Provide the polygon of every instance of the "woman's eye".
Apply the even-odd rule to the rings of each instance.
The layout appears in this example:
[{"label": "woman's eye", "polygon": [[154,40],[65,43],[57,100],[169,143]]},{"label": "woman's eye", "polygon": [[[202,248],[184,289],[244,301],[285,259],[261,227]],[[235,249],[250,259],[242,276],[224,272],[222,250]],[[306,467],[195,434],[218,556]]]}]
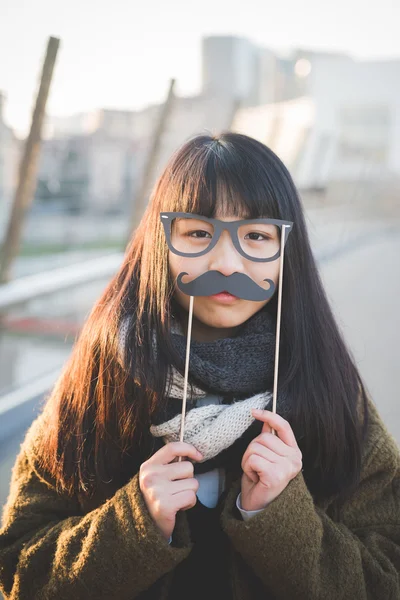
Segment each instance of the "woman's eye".
[{"label": "woman's eye", "polygon": [[[268,240],[272,239],[267,235],[258,233],[259,232],[251,232],[245,236],[245,239],[248,238],[253,241],[260,241],[260,237],[262,242],[262,240]],[[250,235],[250,239],[249,237]]]},{"label": "woman's eye", "polygon": [[[204,238],[208,235],[211,237],[213,237],[207,231],[201,230],[198,230],[194,231],[188,232],[189,237]],[[198,235],[192,235],[194,234],[200,234]]]}]

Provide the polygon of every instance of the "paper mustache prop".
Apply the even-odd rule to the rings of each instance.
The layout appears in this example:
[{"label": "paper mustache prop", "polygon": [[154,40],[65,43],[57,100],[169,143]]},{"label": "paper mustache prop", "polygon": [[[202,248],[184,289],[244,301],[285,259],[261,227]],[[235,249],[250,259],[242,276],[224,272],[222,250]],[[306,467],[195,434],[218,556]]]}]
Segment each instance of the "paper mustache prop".
[{"label": "paper mustache prop", "polygon": [[275,288],[273,281],[269,279],[263,280],[268,282],[270,287],[266,290],[254,282],[254,280],[241,273],[234,273],[228,277],[217,271],[209,271],[204,273],[196,279],[186,283],[182,282],[182,278],[189,273],[181,273],[177,279],[177,287],[184,293],[190,296],[210,296],[225,291],[242,299],[257,301],[262,301],[267,300],[273,295]]},{"label": "paper mustache prop", "polygon": [[[209,252],[216,246],[223,231],[228,230],[235,248],[243,257],[255,262],[270,262],[281,258],[280,264],[277,314],[277,322],[272,412],[276,412],[280,333],[284,252],[286,240],[294,224],[289,221],[265,218],[231,221],[224,221],[190,213],[174,212],[160,212],[160,218],[164,228],[167,244],[171,252],[180,256],[193,258],[201,256]],[[239,298],[252,301],[265,301],[272,297],[275,291],[274,282],[269,279],[262,280],[269,283],[269,287],[265,289],[252,279],[241,273],[234,273],[228,277],[217,271],[209,271],[186,283],[181,280],[189,273],[180,273],[177,279],[177,285],[180,290],[190,297],[182,411],[180,441],[183,441],[186,405],[193,309],[194,296],[209,296],[226,291]],[[261,239],[254,240],[254,235]],[[202,234],[197,236],[192,234]]]}]

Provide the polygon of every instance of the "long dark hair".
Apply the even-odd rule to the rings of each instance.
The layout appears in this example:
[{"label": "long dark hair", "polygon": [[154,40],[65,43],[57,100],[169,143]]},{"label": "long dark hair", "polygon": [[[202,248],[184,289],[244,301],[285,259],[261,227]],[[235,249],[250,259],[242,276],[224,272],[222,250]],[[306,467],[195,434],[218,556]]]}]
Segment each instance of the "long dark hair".
[{"label": "long dark hair", "polygon": [[[45,406],[48,422],[42,441],[42,462],[55,479],[60,490],[91,496],[105,486],[107,496],[128,480],[153,451],[153,442],[149,430],[153,411],[166,399],[165,388],[167,371],[172,360],[177,361],[169,335],[170,321],[173,310],[173,287],[169,277],[167,249],[159,217],[160,211],[183,211],[213,217],[218,203],[225,202],[227,210],[253,218],[264,216],[293,221],[294,227],[286,247],[282,305],[281,348],[279,371],[279,391],[290,395],[293,402],[291,424],[303,454],[304,474],[308,487],[317,500],[348,493],[359,479],[367,417],[367,393],[351,356],[338,329],[326,296],[311,249],[299,194],[289,172],[275,153],[258,141],[242,134],[225,132],[218,136],[199,135],[186,142],[173,156],[156,184],[146,211],[126,250],[122,266],[97,302],[83,327],[70,358]],[[121,321],[128,317],[129,327],[124,360],[121,364],[118,336]],[[152,343],[152,332],[156,335],[159,351],[155,358]],[[276,293],[267,306],[272,312],[276,311]]]}]

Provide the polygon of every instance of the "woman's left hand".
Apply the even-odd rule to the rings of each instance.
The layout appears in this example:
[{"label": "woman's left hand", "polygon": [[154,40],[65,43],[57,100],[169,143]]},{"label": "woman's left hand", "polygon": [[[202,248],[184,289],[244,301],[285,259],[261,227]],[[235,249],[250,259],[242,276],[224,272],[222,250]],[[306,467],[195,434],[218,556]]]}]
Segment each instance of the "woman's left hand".
[{"label": "woman's left hand", "polygon": [[[302,456],[290,424],[280,416],[268,410],[253,410],[252,413],[255,418],[264,422],[261,434],[252,440],[244,454],[241,465],[243,472],[241,483],[241,505],[243,509],[249,511],[263,509],[279,495],[293,478],[302,470]],[[271,430],[275,430],[277,435],[273,434]]]}]

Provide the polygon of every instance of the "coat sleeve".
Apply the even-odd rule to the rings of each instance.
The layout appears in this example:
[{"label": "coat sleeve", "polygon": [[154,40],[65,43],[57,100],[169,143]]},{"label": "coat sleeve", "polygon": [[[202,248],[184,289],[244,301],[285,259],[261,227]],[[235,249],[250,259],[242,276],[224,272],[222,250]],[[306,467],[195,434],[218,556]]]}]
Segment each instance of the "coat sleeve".
[{"label": "coat sleeve", "polygon": [[342,516],[338,522],[332,520],[323,509],[316,506],[300,472],[271,504],[247,521],[243,522],[234,510],[238,487],[229,491],[222,515],[222,525],[236,550],[262,582],[267,590],[280,600],[351,600],[376,600],[400,598],[400,458],[396,443],[383,424],[375,408],[371,406],[372,423],[369,429],[369,451],[364,459],[361,479],[357,489],[342,510]]},{"label": "coat sleeve", "polygon": [[23,443],[13,469],[9,496],[4,510],[0,532],[0,588],[6,599],[14,600],[24,598],[45,600],[49,599],[70,600],[106,599],[131,600],[150,587],[165,574],[170,571],[190,553],[191,543],[183,543],[180,547],[170,546],[161,533],[149,514],[140,490],[137,474],[112,497],[99,507],[85,514],[80,509],[78,501],[60,495],[41,478],[29,459]]}]

